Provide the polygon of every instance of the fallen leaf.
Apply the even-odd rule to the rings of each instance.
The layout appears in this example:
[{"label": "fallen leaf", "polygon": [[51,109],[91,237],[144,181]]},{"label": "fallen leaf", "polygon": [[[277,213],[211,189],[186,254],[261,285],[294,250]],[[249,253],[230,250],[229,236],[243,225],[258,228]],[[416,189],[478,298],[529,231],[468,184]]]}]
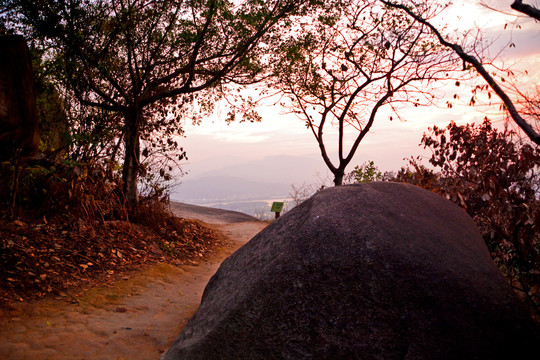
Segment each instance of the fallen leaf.
[{"label": "fallen leaf", "polygon": [[15,220],[11,223],[14,225],[20,227],[25,227],[27,226],[26,223],[23,222],[19,220]]}]

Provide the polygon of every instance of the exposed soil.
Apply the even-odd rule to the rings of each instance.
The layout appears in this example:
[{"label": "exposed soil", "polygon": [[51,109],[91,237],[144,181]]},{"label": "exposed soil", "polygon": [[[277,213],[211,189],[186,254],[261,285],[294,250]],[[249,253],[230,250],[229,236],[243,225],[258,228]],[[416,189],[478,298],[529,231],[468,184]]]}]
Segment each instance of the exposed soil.
[{"label": "exposed soil", "polygon": [[[78,269],[73,271],[82,278],[72,280],[79,285],[77,291],[68,291],[75,286],[68,286],[66,291],[54,289],[40,300],[6,301],[0,312],[0,358],[16,360],[23,359],[158,359],[161,353],[171,344],[198,306],[205,285],[224,259],[267,225],[261,222],[234,222],[238,213],[230,214],[229,223],[223,220],[224,213],[214,219],[206,213],[199,216],[192,208],[190,213],[171,207],[178,216],[203,217],[210,223],[208,232],[217,235],[204,249],[204,254],[190,251],[191,257],[176,261],[165,253],[153,255],[152,244],[146,239],[147,250],[133,251],[134,257],[163,259],[159,262],[147,260],[129,267],[116,267],[113,274],[102,272],[100,277],[84,277],[85,272]],[[203,225],[195,220],[187,222],[202,231]],[[120,249],[122,259],[130,251]],[[23,224],[32,230],[35,224]],[[123,263],[115,254],[117,263]],[[107,251],[118,245],[113,243]],[[35,250],[34,255],[41,253]]]}]

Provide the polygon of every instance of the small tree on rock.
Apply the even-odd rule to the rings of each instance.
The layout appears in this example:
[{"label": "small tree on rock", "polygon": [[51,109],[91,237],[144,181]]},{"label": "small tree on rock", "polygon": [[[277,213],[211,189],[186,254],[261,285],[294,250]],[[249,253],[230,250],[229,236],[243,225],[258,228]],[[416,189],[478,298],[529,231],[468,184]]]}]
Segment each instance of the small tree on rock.
[{"label": "small tree on rock", "polygon": [[[371,128],[380,110],[385,106],[395,112],[401,103],[411,103],[417,106],[431,102],[433,96],[426,91],[439,78],[448,76],[447,69],[452,67],[457,58],[452,52],[446,50],[431,36],[427,27],[414,21],[400,11],[382,5],[377,1],[345,1],[329,15],[321,13],[317,20],[304,19],[302,31],[295,32],[283,45],[280,59],[275,70],[275,85],[287,99],[281,102],[306,123],[318,143],[323,160],[333,174],[335,185],[341,185],[346,168],[351,161],[360,143]],[[337,161],[331,159],[331,149],[325,135],[333,126],[337,127]],[[428,18],[437,14],[438,7],[421,6],[420,10]]]}]

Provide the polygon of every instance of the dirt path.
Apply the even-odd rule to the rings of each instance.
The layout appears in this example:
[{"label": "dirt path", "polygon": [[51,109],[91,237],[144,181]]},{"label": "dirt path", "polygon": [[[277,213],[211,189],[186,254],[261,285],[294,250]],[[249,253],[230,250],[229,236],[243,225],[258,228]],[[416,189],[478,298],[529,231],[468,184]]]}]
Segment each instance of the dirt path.
[{"label": "dirt path", "polygon": [[223,260],[267,225],[258,221],[236,222],[249,220],[238,213],[219,211],[213,214],[209,211],[180,205],[170,207],[177,215],[206,221],[230,238],[232,245],[219,250],[215,256],[197,266],[184,266],[178,267],[166,264],[159,264],[118,283],[112,288],[94,288],[72,303],[60,298],[37,302],[30,305],[22,305],[16,309],[0,313],[0,359],[19,360],[27,359],[38,360],[46,359],[95,360],[100,359],[115,360],[158,359],[160,355],[171,344],[199,304],[205,285]]}]

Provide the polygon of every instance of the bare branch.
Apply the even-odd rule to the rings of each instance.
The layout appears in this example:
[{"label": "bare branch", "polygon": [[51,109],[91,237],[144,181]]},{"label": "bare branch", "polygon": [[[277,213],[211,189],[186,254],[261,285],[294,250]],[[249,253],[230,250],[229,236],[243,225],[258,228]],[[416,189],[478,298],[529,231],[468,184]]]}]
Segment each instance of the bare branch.
[{"label": "bare branch", "polygon": [[532,6],[527,4],[523,4],[522,0],[516,0],[511,4],[511,8],[515,10],[525,14],[539,21],[540,21],[540,10]]},{"label": "bare branch", "polygon": [[520,115],[512,101],[503,89],[502,89],[477,58],[465,52],[460,45],[447,41],[435,27],[425,19],[418,15],[402,4],[396,4],[390,1],[384,0],[379,0],[384,4],[393,8],[397,8],[404,11],[416,21],[428,27],[436,36],[441,44],[453,50],[464,62],[472,65],[499,97],[503,102],[512,118],[515,122],[533,142],[540,145],[540,134],[535,131],[529,123]]},{"label": "bare branch", "polygon": [[[291,99],[289,106],[307,122],[317,140],[324,162],[334,175],[334,184],[341,185],[345,169],[352,160],[361,142],[370,130],[380,109],[391,102],[418,102],[416,93],[422,91],[419,83],[436,79],[443,69],[448,73],[450,64],[460,59],[450,51],[445,50],[422,24],[417,23],[397,10],[381,7],[376,0],[367,1],[357,0],[350,2],[346,8],[341,9],[333,21],[317,23],[301,32],[301,36],[295,33],[283,46],[283,56],[277,63],[275,86]],[[337,161],[332,162],[327,154],[328,140],[323,138],[323,127],[336,125],[336,136]],[[438,10],[430,6],[429,10]]]}]

